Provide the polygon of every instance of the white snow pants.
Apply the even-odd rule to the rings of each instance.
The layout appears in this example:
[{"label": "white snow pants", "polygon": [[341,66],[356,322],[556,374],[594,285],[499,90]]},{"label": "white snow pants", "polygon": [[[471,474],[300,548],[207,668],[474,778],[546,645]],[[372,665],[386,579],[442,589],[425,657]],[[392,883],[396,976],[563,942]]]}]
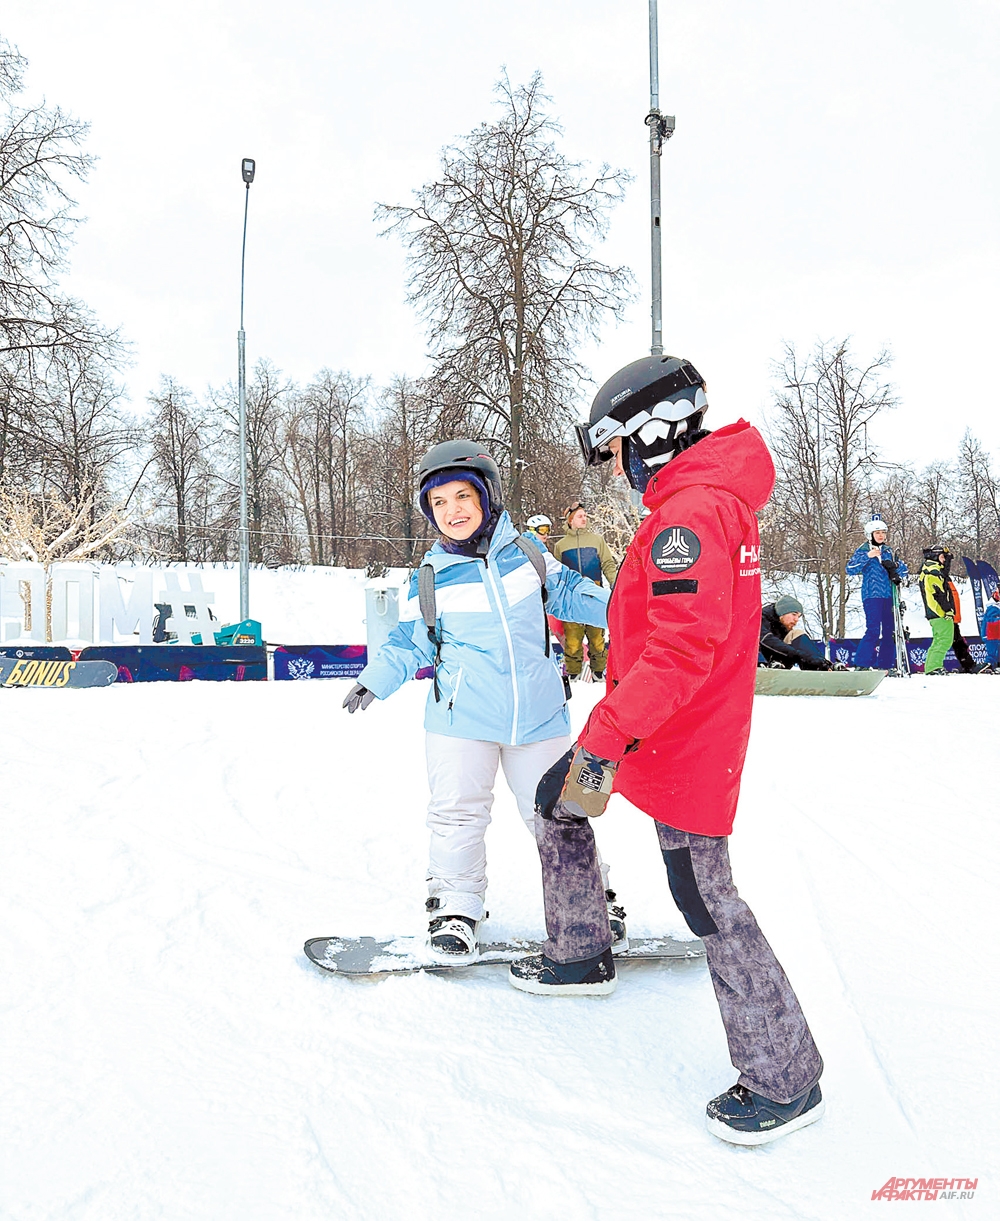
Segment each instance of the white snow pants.
[{"label": "white snow pants", "polygon": [[[491,819],[494,786],[498,765],[502,765],[507,784],[516,799],[518,810],[534,841],[534,794],[542,776],[574,743],[569,735],[518,746],[462,738],[426,732],[426,750],[428,778],[431,795],[426,822],[431,832],[428,874],[428,894],[441,900],[439,911],[482,919],[485,911],[484,898],[487,887],[485,833]],[[607,865],[600,864],[607,888]]]}]

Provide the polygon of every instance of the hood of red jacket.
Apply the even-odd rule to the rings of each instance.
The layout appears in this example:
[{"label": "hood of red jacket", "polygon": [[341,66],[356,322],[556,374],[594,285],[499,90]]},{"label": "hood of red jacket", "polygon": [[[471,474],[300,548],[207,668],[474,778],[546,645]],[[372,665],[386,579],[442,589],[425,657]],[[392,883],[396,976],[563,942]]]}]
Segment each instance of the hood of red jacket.
[{"label": "hood of red jacket", "polygon": [[772,458],[760,432],[742,418],[735,423],[722,427],[675,457],[657,473],[648,486],[643,501],[648,508],[654,509],[682,489],[691,486],[710,486],[722,489],[741,499],[754,513],[763,508],[769,498],[775,484],[775,469]]}]

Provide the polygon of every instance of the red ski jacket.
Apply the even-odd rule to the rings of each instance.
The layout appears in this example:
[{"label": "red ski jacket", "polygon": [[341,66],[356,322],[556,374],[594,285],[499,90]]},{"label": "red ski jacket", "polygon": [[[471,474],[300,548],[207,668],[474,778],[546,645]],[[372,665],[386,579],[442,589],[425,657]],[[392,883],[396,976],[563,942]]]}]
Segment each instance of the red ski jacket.
[{"label": "red ski jacket", "polygon": [[630,543],[608,608],[610,655],[607,669],[608,693],[593,711],[579,741],[595,755],[620,762],[614,788],[655,819],[684,831],[720,837],[731,833],[749,734],[757,660],[761,608],[759,531],[755,513],[766,503],[775,482],[774,464],[759,432],[744,420],[718,430],[677,456],[651,480],[643,501],[651,511]]}]

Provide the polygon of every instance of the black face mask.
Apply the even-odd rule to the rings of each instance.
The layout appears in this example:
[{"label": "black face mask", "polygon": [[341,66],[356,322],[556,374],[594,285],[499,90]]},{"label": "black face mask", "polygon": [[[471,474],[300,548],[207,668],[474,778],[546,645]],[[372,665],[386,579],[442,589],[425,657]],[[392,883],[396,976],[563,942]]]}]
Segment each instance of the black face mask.
[{"label": "black face mask", "polygon": [[[710,435],[710,431],[698,428],[689,429],[672,440],[660,439],[647,448],[636,436],[622,438],[622,466],[632,487],[644,494],[651,480],[666,463],[662,461],[653,466],[647,465],[647,460],[668,454],[673,457]],[[700,423],[700,415],[692,420],[693,424]]]}]

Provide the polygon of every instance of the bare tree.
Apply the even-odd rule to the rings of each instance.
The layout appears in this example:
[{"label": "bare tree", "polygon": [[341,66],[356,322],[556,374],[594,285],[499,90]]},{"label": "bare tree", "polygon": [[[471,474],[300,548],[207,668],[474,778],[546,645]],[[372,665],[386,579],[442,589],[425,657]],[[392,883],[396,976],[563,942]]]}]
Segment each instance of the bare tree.
[{"label": "bare tree", "polygon": [[350,492],[353,466],[352,437],[365,406],[369,385],[368,378],[356,378],[344,371],[336,373],[324,368],[304,390],[293,395],[288,413],[285,440],[284,470],[293,487],[307,529],[312,563],[339,563],[344,535],[348,534],[352,507]]},{"label": "bare tree", "polygon": [[65,268],[67,250],[78,218],[74,213],[75,202],[66,184],[86,179],[93,159],[80,150],[89,125],[45,104],[26,107],[17,106],[13,100],[22,89],[27,60],[5,41],[0,39],[0,358],[15,352],[31,353],[65,347],[75,351],[103,351],[115,337],[97,326],[84,306],[59,292],[55,281]]},{"label": "bare tree", "polygon": [[[247,476],[250,562],[254,563],[275,562],[287,557],[289,540],[294,536],[294,523],[282,486],[282,442],[286,423],[285,414],[293,389],[269,361],[260,360],[255,366],[246,391]],[[228,506],[228,526],[234,537],[238,521],[239,485],[239,413],[236,387],[228,385],[225,389],[211,393],[211,401],[221,425],[218,442],[219,456],[228,472],[225,482]]]},{"label": "bare tree", "polygon": [[819,341],[806,359],[800,359],[793,344],[786,344],[783,360],[774,366],[778,382],[773,401],[770,439],[778,474],[776,492],[763,520],[764,562],[770,570],[798,571],[811,576],[815,583],[823,632],[844,635],[849,591],[846,563],[856,544],[861,519],[868,506],[871,484],[881,465],[867,435],[869,426],[878,413],[896,404],[891,388],[882,378],[891,358],[884,350],[865,364],[856,364],[847,339],[836,343]]},{"label": "bare tree", "polygon": [[956,507],[961,517],[962,537],[971,545],[975,558],[986,558],[988,554],[995,562],[1000,545],[1000,484],[993,472],[989,456],[979,440],[967,429],[960,446],[956,467],[955,493]]},{"label": "bare tree", "polygon": [[[95,513],[95,500],[92,494],[83,496],[72,504],[53,495],[35,496],[26,493],[16,498],[0,491],[0,555],[15,561],[26,560],[40,565],[44,570],[45,592],[46,641],[52,640],[52,565],[58,562],[77,561],[98,557],[132,526],[129,517],[120,508],[114,508],[99,517]],[[31,627],[29,610],[27,628]]]},{"label": "bare tree", "polygon": [[169,377],[162,377],[158,393],[149,395],[148,401],[155,411],[149,421],[150,463],[154,477],[155,512],[159,515],[168,507],[168,518],[160,527],[161,546],[165,543],[170,557],[184,561],[207,558],[211,548],[202,525],[205,504],[212,498],[214,482],[206,450],[210,440],[205,414],[188,390]]},{"label": "bare tree", "polygon": [[422,454],[435,443],[455,435],[454,420],[428,395],[426,384],[398,376],[377,397],[374,411],[370,414],[365,435],[359,439],[359,459],[358,498],[362,512],[357,519],[367,533],[384,538],[384,545],[367,549],[366,560],[408,564],[423,553],[433,533],[417,504],[417,465]]},{"label": "bare tree", "polygon": [[41,454],[42,489],[54,488],[58,496],[75,505],[88,496],[94,497],[97,511],[124,457],[134,451],[139,441],[135,421],[122,405],[123,389],[106,360],[91,350],[77,351],[60,346],[45,355],[44,397],[36,403],[34,427]]},{"label": "bare tree", "polygon": [[611,267],[592,257],[591,245],[605,233],[609,209],[620,199],[627,174],[604,167],[590,177],[555,146],[559,127],[548,114],[539,73],[527,85],[514,87],[505,75],[497,85],[501,114],[495,123],[482,125],[442,154],[440,179],[417,190],[414,205],[380,205],[378,213],[402,238],[409,252],[410,298],[428,326],[439,397],[458,396],[477,427],[477,436],[500,445],[506,454],[508,504],[518,518],[523,508],[523,465],[537,439],[562,436],[582,374],[573,349],[580,336],[593,333],[606,314],[619,315],[629,295],[631,275],[627,268]]}]

